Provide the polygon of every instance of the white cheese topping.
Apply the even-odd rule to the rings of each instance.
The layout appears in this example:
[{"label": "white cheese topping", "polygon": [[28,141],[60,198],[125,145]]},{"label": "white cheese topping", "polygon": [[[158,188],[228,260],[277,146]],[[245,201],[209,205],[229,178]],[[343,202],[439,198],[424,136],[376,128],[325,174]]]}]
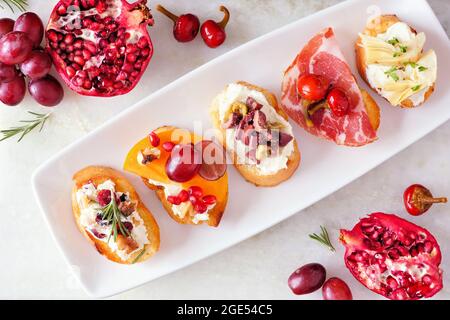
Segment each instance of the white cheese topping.
[{"label": "white cheese topping", "polygon": [[[234,102],[241,102],[245,104],[248,97],[255,99],[259,103],[263,105],[261,110],[266,116],[268,123],[278,123],[283,126],[279,131],[293,136],[291,124],[282,117],[281,117],[269,103],[263,93],[259,91],[250,89],[247,87],[236,83],[228,84],[226,89],[216,97],[216,103],[218,106],[219,119],[222,124],[228,120],[225,118],[229,109]],[[269,156],[261,159],[259,163],[254,162],[245,155],[250,149],[241,141],[235,139],[236,128],[226,129],[226,146],[228,150],[232,150],[237,154],[239,164],[246,164],[255,165],[261,175],[269,175],[274,174],[283,169],[287,168],[288,159],[294,151],[294,140],[292,140],[284,147],[282,147],[279,153],[273,156]]]},{"label": "white cheese topping", "polygon": [[379,34],[375,37],[362,34],[360,35],[365,52],[367,65],[366,72],[366,76],[369,83],[374,88],[393,105],[400,105],[405,99],[410,99],[415,107],[419,105],[425,100],[425,94],[431,86],[435,83],[437,76],[437,60],[435,52],[431,50],[424,55],[422,53],[426,38],[424,33],[415,34],[406,23],[401,22],[397,22],[387,29],[385,33]]},{"label": "white cheese topping", "polygon": [[[115,186],[114,182],[110,180],[106,180],[104,183],[100,184],[97,188],[91,183],[84,185],[77,191],[76,196],[77,202],[80,209],[79,223],[85,228],[85,230],[101,241],[107,243],[111,250],[117,254],[121,259],[126,260],[134,253],[143,249],[144,245],[149,243],[147,232],[144,222],[136,210],[127,217],[123,216],[121,218],[122,222],[130,222],[133,226],[130,236],[139,245],[136,249],[128,253],[124,250],[120,250],[112,236],[108,242],[108,237],[111,232],[111,225],[100,225],[96,220],[98,214],[101,214],[102,208],[97,201],[97,196],[98,190],[110,190],[111,192],[115,192]],[[98,237],[99,233],[105,236],[102,238]]]}]

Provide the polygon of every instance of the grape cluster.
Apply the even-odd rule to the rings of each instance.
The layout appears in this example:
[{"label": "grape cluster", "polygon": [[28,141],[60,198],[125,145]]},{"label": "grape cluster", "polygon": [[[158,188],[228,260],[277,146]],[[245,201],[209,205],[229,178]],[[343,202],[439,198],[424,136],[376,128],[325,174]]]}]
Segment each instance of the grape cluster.
[{"label": "grape cluster", "polygon": [[31,12],[27,12],[19,16],[16,21],[8,18],[4,18],[0,19],[0,101],[9,106],[14,106],[20,103],[25,96],[26,90],[26,77],[28,80],[28,90],[32,97],[40,104],[44,106],[51,107],[60,103],[64,95],[63,89],[59,82],[49,74],[52,65],[52,61],[50,57],[40,46],[43,37],[44,29],[43,24],[39,16]]}]

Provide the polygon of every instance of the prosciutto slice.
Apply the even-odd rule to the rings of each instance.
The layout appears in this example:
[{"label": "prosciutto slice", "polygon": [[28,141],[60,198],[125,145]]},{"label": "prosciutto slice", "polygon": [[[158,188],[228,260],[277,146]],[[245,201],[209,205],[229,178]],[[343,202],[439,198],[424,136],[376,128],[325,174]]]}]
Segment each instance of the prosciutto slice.
[{"label": "prosciutto slice", "polygon": [[[351,71],[338,45],[332,28],[327,28],[312,38],[285,72],[282,84],[282,96],[281,103],[284,110],[291,118],[307,131],[314,135],[331,140],[340,145],[353,146],[363,146],[377,139],[376,132],[370,123],[361,92]],[[303,104],[303,99],[297,94],[297,80],[299,75],[312,74],[323,76],[329,80],[332,86],[339,88],[345,92],[349,100],[350,106],[350,112],[345,116],[341,117],[335,116],[329,109],[321,108],[310,116],[313,126],[307,125],[305,117],[308,106]]]}]

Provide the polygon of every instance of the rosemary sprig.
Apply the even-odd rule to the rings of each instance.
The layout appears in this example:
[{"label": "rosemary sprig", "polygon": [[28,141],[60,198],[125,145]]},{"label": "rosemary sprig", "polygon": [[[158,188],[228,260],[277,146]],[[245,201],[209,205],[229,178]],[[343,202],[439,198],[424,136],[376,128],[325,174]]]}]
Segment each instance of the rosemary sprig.
[{"label": "rosemary sprig", "polygon": [[119,232],[125,236],[129,236],[130,234],[127,228],[126,228],[121,220],[121,213],[114,197],[113,192],[111,192],[111,200],[109,204],[102,208],[102,220],[105,220],[109,224],[111,224],[111,231],[108,237],[107,242],[109,242],[110,238],[113,237],[115,243]]},{"label": "rosemary sprig", "polygon": [[143,255],[145,253],[146,249],[144,247],[139,254],[132,262],[132,264],[136,263]]},{"label": "rosemary sprig", "polygon": [[328,233],[325,227],[321,226],[320,225],[321,231],[320,235],[318,235],[315,233],[309,235],[310,238],[317,241],[323,245],[324,245],[329,248],[330,251],[334,252],[336,251],[330,240]]},{"label": "rosemary sprig", "polygon": [[[1,0],[1,2],[5,3],[10,9],[14,14],[14,7],[18,8],[19,10],[23,12],[25,11],[27,6],[28,6],[27,0]],[[0,3],[0,8],[4,9],[4,8]]]},{"label": "rosemary sprig", "polygon": [[16,135],[21,134],[17,142],[20,142],[24,137],[26,135],[34,129],[39,126],[39,132],[41,132],[47,119],[50,117],[51,113],[44,114],[28,111],[28,113],[35,116],[35,119],[27,120],[22,120],[18,122],[22,123],[26,123],[23,126],[12,127],[8,129],[0,130],[1,137],[0,142]]}]

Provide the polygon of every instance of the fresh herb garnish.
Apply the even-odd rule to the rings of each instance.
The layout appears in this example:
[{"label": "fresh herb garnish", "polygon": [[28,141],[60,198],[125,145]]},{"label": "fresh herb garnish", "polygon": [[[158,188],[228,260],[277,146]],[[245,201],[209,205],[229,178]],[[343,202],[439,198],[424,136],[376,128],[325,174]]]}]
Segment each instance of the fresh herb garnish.
[{"label": "fresh herb garnish", "polygon": [[394,38],[387,41],[387,43],[388,43],[394,46],[397,44],[399,44],[400,40],[399,42],[398,38],[394,37]]},{"label": "fresh herb garnish", "polygon": [[407,46],[400,45],[399,47],[402,53],[406,53],[408,48]]},{"label": "fresh herb garnish", "polygon": [[421,85],[417,85],[411,88],[413,91],[418,91],[420,89]]},{"label": "fresh herb garnish", "polygon": [[34,129],[40,125],[39,132],[41,132],[47,119],[50,117],[51,113],[43,114],[28,111],[28,113],[35,116],[35,119],[29,120],[22,120],[18,122],[23,123],[27,123],[22,126],[12,127],[8,129],[0,130],[0,134],[2,135],[0,142],[7,139],[19,134],[21,134],[17,142],[20,142],[24,137],[26,135]]},{"label": "fresh herb garnish", "polygon": [[395,52],[393,55],[393,57],[397,57],[401,56],[401,53],[399,52]]},{"label": "fresh herb garnish", "polygon": [[143,255],[146,251],[146,250],[144,247],[139,254],[132,262],[132,264],[136,263]]},{"label": "fresh herb garnish", "polygon": [[424,70],[428,70],[428,68],[423,66],[419,66],[418,70],[421,72],[426,71]]},{"label": "fresh herb garnish", "polygon": [[416,68],[417,67],[417,63],[416,63],[412,61],[408,61],[410,62],[405,62],[404,64],[405,66],[409,65],[413,68]]},{"label": "fresh herb garnish", "polygon": [[395,66],[390,69],[384,72],[388,77],[390,76],[394,81],[398,81],[399,79],[399,77],[396,72],[398,70]]},{"label": "fresh herb garnish", "polygon": [[102,208],[102,218],[106,223],[111,224],[111,231],[108,237],[107,242],[109,242],[110,238],[113,237],[115,243],[119,233],[128,237],[130,234],[127,228],[126,228],[121,220],[121,213],[116,202],[113,192],[111,192],[111,200],[109,204]]},{"label": "fresh herb garnish", "polygon": [[[1,2],[5,3],[10,9],[14,14],[14,7],[18,8],[19,10],[23,12],[25,11],[27,6],[28,6],[27,0],[1,0]],[[4,9],[4,8],[0,3],[0,8]]]},{"label": "fresh herb garnish", "polygon": [[334,247],[331,243],[328,233],[325,227],[321,226],[320,225],[321,231],[320,235],[318,235],[315,233],[309,235],[310,238],[317,241],[322,244],[329,248],[330,251],[334,252],[336,251]]}]

